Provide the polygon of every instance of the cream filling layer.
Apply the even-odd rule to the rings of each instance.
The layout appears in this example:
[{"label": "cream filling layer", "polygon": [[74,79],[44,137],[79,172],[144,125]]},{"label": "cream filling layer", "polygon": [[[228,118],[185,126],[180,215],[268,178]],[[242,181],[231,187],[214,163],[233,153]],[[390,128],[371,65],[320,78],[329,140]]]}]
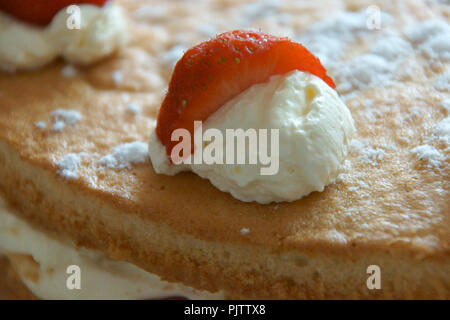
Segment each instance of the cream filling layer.
[{"label": "cream filling layer", "polygon": [[[90,249],[77,248],[72,244],[57,240],[30,225],[10,212],[6,207],[4,200],[0,198],[0,253],[6,254],[10,253],[30,255],[39,265],[39,275],[38,280],[28,278],[18,270],[19,275],[27,287],[37,296],[44,299],[149,299],[179,296],[191,299],[223,299],[223,293],[211,293],[197,290],[178,283],[170,283],[162,280],[156,275],[147,272],[129,263],[121,261],[113,261],[101,253]],[[68,289],[67,281],[72,284],[76,273],[67,273],[68,266],[78,266],[80,271],[80,289]]]},{"label": "cream filling layer", "polygon": [[38,27],[24,23],[0,11],[0,70],[7,71],[26,70],[35,69],[49,63],[60,56],[72,63],[84,65],[93,63],[111,54],[125,45],[128,39],[126,18],[120,6],[108,4],[101,8],[93,5],[84,4],[76,6],[80,11],[70,10],[70,6],[59,11],[47,27]]}]

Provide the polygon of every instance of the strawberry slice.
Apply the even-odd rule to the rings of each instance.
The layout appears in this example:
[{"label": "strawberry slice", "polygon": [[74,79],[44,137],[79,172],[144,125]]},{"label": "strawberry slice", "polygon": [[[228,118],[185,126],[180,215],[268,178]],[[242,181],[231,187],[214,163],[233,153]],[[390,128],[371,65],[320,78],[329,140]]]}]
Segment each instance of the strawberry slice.
[{"label": "strawberry slice", "polygon": [[21,20],[29,23],[44,26],[50,23],[55,15],[62,9],[73,4],[90,4],[102,7],[107,0],[0,0],[0,9]]},{"label": "strawberry slice", "polygon": [[303,46],[286,38],[282,38],[259,32],[236,30],[221,34],[188,50],[175,66],[166,96],[159,111],[156,130],[157,136],[166,148],[166,153],[170,156],[172,149],[179,141],[171,141],[171,133],[178,128],[186,128],[193,137],[194,120],[204,121],[224,104],[254,84],[266,82],[272,75],[283,74],[296,69],[316,75],[334,89],[335,85],[318,59]]}]

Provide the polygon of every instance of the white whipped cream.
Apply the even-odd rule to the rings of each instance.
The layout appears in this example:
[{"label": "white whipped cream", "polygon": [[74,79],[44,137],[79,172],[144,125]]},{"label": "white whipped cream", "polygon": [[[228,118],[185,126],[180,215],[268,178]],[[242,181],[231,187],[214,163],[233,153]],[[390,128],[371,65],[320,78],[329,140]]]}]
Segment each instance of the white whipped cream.
[{"label": "white whipped cream", "polygon": [[69,29],[66,24],[69,16],[65,8],[60,10],[47,27],[38,27],[27,24],[0,12],[0,70],[9,71],[34,69],[44,65],[61,56],[70,62],[83,65],[92,63],[112,53],[125,44],[127,39],[126,26],[126,21],[122,10],[119,6],[108,4],[101,8],[96,6],[84,4],[80,6],[80,29]]},{"label": "white whipped cream", "polygon": [[[162,280],[156,275],[147,272],[127,262],[111,260],[97,251],[80,248],[76,248],[70,243],[63,243],[36,229],[7,210],[2,199],[0,197],[0,253],[30,254],[40,266],[39,278],[36,282],[24,275],[20,274],[20,270],[16,270],[27,287],[37,296],[43,299],[142,299],[161,298],[174,296],[195,299],[223,299],[223,293],[212,293],[196,290],[178,283],[169,283]],[[69,275],[66,271],[69,265],[78,265],[81,270],[81,289],[69,290],[65,284]]]},{"label": "white whipped cream", "polygon": [[175,165],[169,162],[165,149],[153,131],[149,145],[149,153],[155,172],[169,175],[173,175],[184,170],[191,170],[200,176],[209,179],[214,186],[240,200],[248,202],[253,201],[265,204],[272,202],[293,201],[301,198],[314,191],[323,191],[325,186],[335,181],[341,166],[348,154],[350,143],[355,131],[353,119],[349,110],[334,90],[319,78],[313,75],[298,71],[294,71],[281,76],[274,76],[266,83],[254,85],[227,103],[207,119],[202,129],[217,128],[225,135],[225,129],[279,129],[279,172],[274,175],[260,175],[261,164],[254,165],[224,164],[192,164]]}]

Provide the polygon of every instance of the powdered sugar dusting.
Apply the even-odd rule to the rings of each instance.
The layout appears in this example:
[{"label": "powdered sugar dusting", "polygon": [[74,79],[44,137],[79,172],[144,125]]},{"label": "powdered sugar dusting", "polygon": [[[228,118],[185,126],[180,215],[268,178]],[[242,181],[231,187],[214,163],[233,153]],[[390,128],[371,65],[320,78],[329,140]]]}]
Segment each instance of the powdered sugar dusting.
[{"label": "powdered sugar dusting", "polygon": [[364,149],[360,150],[360,155],[359,159],[365,163],[367,163],[373,166],[378,166],[384,158],[385,156],[385,150],[378,148],[369,147]]},{"label": "powdered sugar dusting", "polygon": [[101,158],[98,162],[101,166],[112,169],[121,169],[126,168],[130,169],[132,164],[145,163],[148,159],[148,144],[142,142],[136,141],[134,142],[121,144],[113,149],[112,153],[105,156]]},{"label": "powdered sugar dusting", "polygon": [[[406,58],[414,53],[412,46],[406,41],[398,35],[389,35],[380,38],[374,42],[369,53],[361,55],[345,63],[342,63],[336,71],[336,77],[338,80],[338,89],[344,92],[355,91],[365,89],[370,87],[389,84],[389,81],[397,75],[397,71]],[[404,67],[401,73],[409,72]]]},{"label": "powdered sugar dusting", "polygon": [[422,160],[426,162],[429,169],[430,168],[436,168],[440,166],[442,161],[446,160],[445,159],[444,155],[438,150],[432,146],[428,145],[421,145],[411,150],[412,153],[416,156],[418,160]]},{"label": "powdered sugar dusting", "polygon": [[39,122],[35,122],[35,126],[40,129],[46,129],[46,123],[42,121],[37,121]]},{"label": "powdered sugar dusting", "polygon": [[81,115],[78,111],[74,110],[70,110],[58,109],[50,113],[53,117],[54,122],[52,128],[53,131],[57,131],[60,132],[64,129],[66,125],[72,125],[76,123],[82,119]]},{"label": "powdered sugar dusting", "polygon": [[240,232],[242,236],[243,235],[244,236],[249,234],[250,233],[250,229],[248,228],[242,228]]},{"label": "powdered sugar dusting", "polygon": [[444,21],[437,19],[428,20],[418,24],[408,27],[405,33],[410,40],[422,53],[426,58],[431,59],[432,62],[441,61],[445,62],[450,60],[450,26]]},{"label": "powdered sugar dusting", "polygon": [[384,58],[374,54],[367,54],[358,57],[346,64],[342,65],[336,75],[339,80],[338,87],[341,91],[345,92],[362,89],[385,82],[390,78],[392,71],[392,64]]},{"label": "powdered sugar dusting", "polygon": [[364,142],[358,139],[353,139],[351,145],[351,152],[356,155],[357,155],[359,160],[364,163],[375,167],[379,166],[385,157],[386,153],[387,146],[384,148],[371,146],[367,146]]},{"label": "powdered sugar dusting", "polygon": [[410,41],[416,44],[420,44],[425,43],[430,40],[439,35],[444,34],[450,32],[450,27],[445,21],[441,20],[437,20],[433,19],[434,20],[427,20],[418,24],[413,25],[408,27],[405,32]]},{"label": "powdered sugar dusting", "polygon": [[399,36],[394,35],[390,35],[377,40],[374,44],[371,49],[371,53],[383,58],[389,61],[393,61],[400,60],[406,56],[413,53],[413,49],[409,43]]},{"label": "powdered sugar dusting", "polygon": [[448,145],[450,145],[450,117],[448,117],[437,123],[433,131],[433,133],[437,139],[447,144]]},{"label": "powdered sugar dusting", "polygon": [[363,12],[342,12],[334,16],[315,23],[310,26],[304,34],[297,39],[316,55],[326,67],[330,67],[340,59],[344,53],[344,47],[362,35],[368,32],[366,25],[367,15]]},{"label": "powdered sugar dusting", "polygon": [[57,120],[59,121],[55,121],[52,127],[52,130],[56,132],[62,132],[65,127],[65,122],[63,121]]},{"label": "powdered sugar dusting", "polygon": [[58,173],[63,177],[67,179],[76,179],[78,176],[77,172],[79,167],[80,166],[82,157],[86,157],[88,155],[87,154],[83,152],[81,153],[71,153],[66,155],[59,160],[57,164],[59,168],[59,169]]},{"label": "powdered sugar dusting", "polygon": [[[446,117],[437,123],[432,127],[431,135],[424,137],[423,144],[411,150],[411,153],[416,156],[417,159],[426,163],[426,167],[430,169],[435,169],[440,167],[447,158],[446,154],[450,149],[450,117]],[[432,146],[438,144],[438,147]],[[443,149],[438,149],[443,147]]]},{"label": "powdered sugar dusting", "polygon": [[446,72],[444,73],[439,75],[434,79],[433,84],[436,90],[444,92],[445,91],[447,91],[447,93],[450,89],[450,72]]}]

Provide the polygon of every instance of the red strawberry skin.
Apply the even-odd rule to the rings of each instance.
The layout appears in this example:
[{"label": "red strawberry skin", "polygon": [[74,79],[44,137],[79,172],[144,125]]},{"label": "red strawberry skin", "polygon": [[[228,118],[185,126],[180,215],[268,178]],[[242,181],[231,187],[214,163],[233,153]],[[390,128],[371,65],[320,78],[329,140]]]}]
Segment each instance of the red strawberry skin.
[{"label": "red strawberry skin", "polygon": [[25,22],[42,26],[44,26],[50,23],[55,15],[62,9],[72,4],[92,4],[102,7],[108,0],[0,0],[0,9],[17,18]]},{"label": "red strawberry skin", "polygon": [[221,34],[188,50],[175,66],[166,96],[162,104],[158,115],[156,133],[169,154],[178,141],[171,141],[171,133],[178,128],[185,128],[193,135],[194,120],[204,121],[225,103],[254,84],[266,82],[271,76],[286,73],[293,70],[308,72],[319,77],[334,89],[335,85],[318,59],[303,46],[286,38],[282,38],[259,32],[252,32],[237,30]]}]

